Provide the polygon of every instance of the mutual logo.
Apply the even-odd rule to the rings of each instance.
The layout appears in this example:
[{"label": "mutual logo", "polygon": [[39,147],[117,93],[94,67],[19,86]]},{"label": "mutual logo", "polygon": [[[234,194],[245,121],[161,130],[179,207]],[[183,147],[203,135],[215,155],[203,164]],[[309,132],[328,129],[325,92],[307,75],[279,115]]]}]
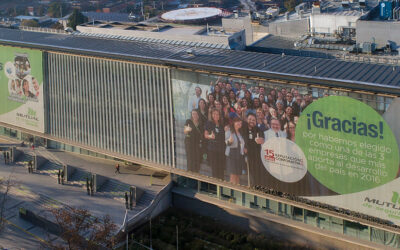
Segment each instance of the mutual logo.
[{"label": "mutual logo", "polygon": [[398,192],[393,191],[392,194],[392,198],[390,202],[373,198],[367,197],[365,197],[364,202],[371,204],[374,204],[378,206],[386,208],[390,208],[398,210],[400,210],[400,196]]},{"label": "mutual logo", "polygon": [[39,118],[37,116],[37,112],[34,110],[30,108],[28,108],[28,110],[26,114],[17,112],[16,115],[17,117],[33,121],[39,121]]},{"label": "mutual logo", "polygon": [[393,192],[392,196],[392,200],[391,198],[392,203],[396,204],[400,204],[400,198],[399,193],[393,191],[392,194]]}]

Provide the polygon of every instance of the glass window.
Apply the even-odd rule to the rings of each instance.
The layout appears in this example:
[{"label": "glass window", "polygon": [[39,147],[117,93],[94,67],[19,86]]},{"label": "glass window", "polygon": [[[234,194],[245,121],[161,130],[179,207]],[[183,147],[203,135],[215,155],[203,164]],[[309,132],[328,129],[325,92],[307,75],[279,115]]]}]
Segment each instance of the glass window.
[{"label": "glass window", "polygon": [[268,201],[268,205],[267,203],[268,211],[269,212],[274,214],[278,214],[279,210],[279,203],[277,201],[269,200]]},{"label": "glass window", "polygon": [[198,181],[194,179],[189,178],[181,176],[177,176],[176,178],[176,182],[178,186],[192,189],[196,191],[198,190]]},{"label": "glass window", "polygon": [[267,199],[259,197],[255,197],[257,198],[256,200],[257,208],[264,210],[268,209],[267,208],[266,202]]},{"label": "glass window", "polygon": [[400,236],[394,233],[389,232],[385,232],[385,245],[387,245],[395,248],[399,248],[400,246],[400,240],[399,242]]},{"label": "glass window", "polygon": [[287,204],[281,203],[279,203],[279,215],[289,218],[291,217],[291,206]]},{"label": "glass window", "polygon": [[72,146],[65,144],[65,148],[63,148],[67,151],[72,152]]},{"label": "glass window", "polygon": [[186,178],[187,182],[187,187],[197,191],[198,189],[198,181],[194,179],[190,178]]},{"label": "glass window", "polygon": [[330,216],[319,213],[318,216],[318,227],[322,228],[320,229],[325,229],[330,230]]},{"label": "glass window", "polygon": [[201,192],[211,196],[216,196],[217,194],[217,187],[216,185],[204,182],[201,182],[200,186],[200,190]]},{"label": "glass window", "polygon": [[243,206],[243,197],[242,192],[236,190],[232,190],[233,194],[233,200],[235,203],[236,204],[242,206]]},{"label": "glass window", "polygon": [[245,203],[244,206],[250,208],[254,208],[256,204],[255,203],[255,196],[250,194],[244,193],[244,199]]},{"label": "glass window", "polygon": [[374,242],[381,244],[385,244],[385,232],[382,230],[374,228],[371,228],[371,241]]},{"label": "glass window", "polygon": [[344,234],[354,237],[366,240],[369,240],[369,230],[368,226],[362,225],[358,223],[354,222],[345,221],[344,226]]},{"label": "glass window", "polygon": [[371,228],[371,241],[374,242],[381,244],[387,245],[391,247],[398,248],[400,247],[400,235],[374,228]]},{"label": "glass window", "polygon": [[186,177],[175,175],[176,176],[176,180],[175,180],[178,187],[186,187]]},{"label": "glass window", "polygon": [[[78,153],[82,153],[80,152],[84,150],[82,148],[82,150],[78,147],[72,146],[72,152]],[[91,154],[89,153],[91,152],[86,150],[87,154]]]},{"label": "glass window", "polygon": [[228,201],[233,202],[233,198],[232,191],[230,188],[222,187],[220,187],[220,198],[221,200],[225,200]]},{"label": "glass window", "polygon": [[303,222],[303,211],[305,211],[301,208],[295,207],[292,206],[292,216],[293,220],[299,221]]},{"label": "glass window", "polygon": [[381,96],[378,96],[376,97],[377,101],[377,110],[381,111],[385,111],[385,97]]},{"label": "glass window", "polygon": [[310,225],[317,226],[317,223],[318,213],[313,211],[305,210],[305,216],[304,221],[305,223]]},{"label": "glass window", "polygon": [[343,231],[343,220],[339,218],[331,217],[330,216],[331,224],[331,231],[339,233],[341,233],[342,235]]}]

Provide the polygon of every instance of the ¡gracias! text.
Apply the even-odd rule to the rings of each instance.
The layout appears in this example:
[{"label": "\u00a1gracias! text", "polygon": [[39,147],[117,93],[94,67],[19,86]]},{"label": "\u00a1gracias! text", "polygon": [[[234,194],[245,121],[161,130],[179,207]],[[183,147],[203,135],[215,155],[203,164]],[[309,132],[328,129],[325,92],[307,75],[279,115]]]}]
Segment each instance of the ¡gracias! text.
[{"label": "\u00a1gracias! text", "polygon": [[348,133],[357,134],[361,136],[368,136],[372,138],[376,138],[379,136],[380,139],[383,139],[383,122],[379,122],[379,125],[373,124],[367,124],[363,122],[358,122],[356,117],[352,117],[352,120],[348,120],[346,119],[342,120],[338,118],[326,116],[320,111],[315,111],[311,114],[307,114],[307,126],[308,130],[311,130],[313,126],[317,128],[330,129],[334,131]]}]

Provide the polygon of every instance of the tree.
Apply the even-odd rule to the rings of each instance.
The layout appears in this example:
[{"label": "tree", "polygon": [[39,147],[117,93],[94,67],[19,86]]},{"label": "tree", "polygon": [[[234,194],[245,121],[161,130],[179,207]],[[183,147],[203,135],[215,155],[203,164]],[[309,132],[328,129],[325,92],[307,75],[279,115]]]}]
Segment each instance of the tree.
[{"label": "tree", "polygon": [[[88,210],[72,208],[61,208],[52,210],[56,224],[59,226],[61,233],[60,237],[67,243],[68,249],[98,249],[103,247],[110,248],[113,246],[113,238],[116,226],[108,215],[105,216],[101,219],[94,217],[90,214]],[[57,249],[65,249],[65,245],[57,245],[57,243],[50,243],[52,248]]]},{"label": "tree", "polygon": [[67,25],[75,30],[76,30],[76,26],[80,24],[84,23],[88,21],[87,17],[86,17],[76,9],[75,8],[73,12],[68,19],[68,23]]},{"label": "tree", "polygon": [[39,27],[39,23],[35,20],[24,20],[21,22],[21,26],[32,27]]},{"label": "tree", "polygon": [[51,26],[52,29],[59,29],[63,30],[64,28],[64,27],[61,23],[57,22],[52,25]]},{"label": "tree", "polygon": [[62,17],[68,13],[69,9],[68,5],[64,4],[66,3],[58,2],[52,2],[49,6],[47,14],[52,17]]},{"label": "tree", "polygon": [[38,16],[43,16],[45,14],[45,10],[43,6],[44,5],[40,5],[37,9],[36,11]]},{"label": "tree", "polygon": [[13,174],[13,172],[11,172],[7,179],[0,179],[0,194],[1,192],[0,199],[0,230],[1,232],[4,227],[4,223],[5,223],[4,217],[4,213],[8,197],[8,195],[11,189],[15,184],[12,178]]},{"label": "tree", "polygon": [[298,0],[285,0],[284,2],[284,6],[288,12],[291,12],[295,10],[295,8],[299,3],[300,5],[300,1]]},{"label": "tree", "polygon": [[13,17],[20,15],[24,15],[26,9],[24,7],[20,6],[16,6],[9,8],[6,12],[8,13],[6,14],[10,16]]}]

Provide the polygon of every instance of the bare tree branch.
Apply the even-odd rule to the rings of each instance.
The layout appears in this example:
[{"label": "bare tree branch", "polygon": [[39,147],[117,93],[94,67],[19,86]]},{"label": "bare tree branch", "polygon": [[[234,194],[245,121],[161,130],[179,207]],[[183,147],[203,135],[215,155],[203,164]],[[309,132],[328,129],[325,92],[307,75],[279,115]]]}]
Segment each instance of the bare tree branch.
[{"label": "bare tree branch", "polygon": [[[69,249],[93,249],[108,248],[112,246],[114,233],[116,228],[116,226],[108,215],[100,219],[92,216],[88,210],[73,208],[52,209],[52,213],[55,217],[55,221],[62,231],[60,236],[67,244]],[[64,247],[59,245],[58,245],[53,245],[56,250]]]},{"label": "bare tree branch", "polygon": [[6,180],[2,178],[1,180],[0,178],[0,189],[1,193],[0,200],[0,233],[4,228],[5,222],[4,218],[4,214],[6,205],[8,199],[8,195],[11,189],[15,184],[15,183],[13,180],[14,167]]}]

